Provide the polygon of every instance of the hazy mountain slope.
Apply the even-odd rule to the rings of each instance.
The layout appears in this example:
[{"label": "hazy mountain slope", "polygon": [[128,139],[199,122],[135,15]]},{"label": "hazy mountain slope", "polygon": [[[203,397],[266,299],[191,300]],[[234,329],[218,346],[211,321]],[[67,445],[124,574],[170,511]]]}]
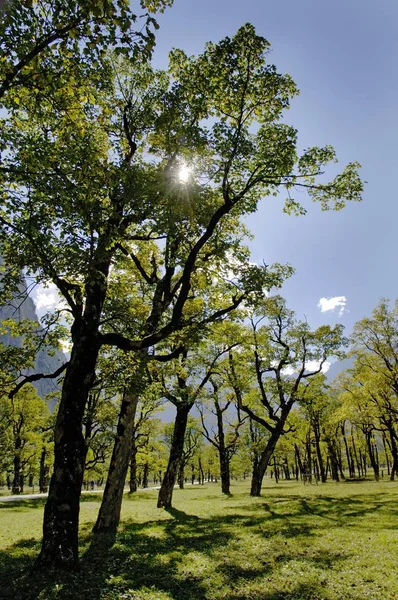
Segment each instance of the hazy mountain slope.
[{"label": "hazy mountain slope", "polygon": [[[3,307],[0,307],[0,320],[9,319],[13,319],[18,321],[26,319],[38,321],[35,306],[33,301],[28,295],[21,304],[22,297],[26,296],[26,286],[25,281],[23,278],[19,287],[21,299],[16,297],[15,301]],[[49,356],[45,350],[41,350],[36,357],[34,373],[52,373],[66,361],[66,358],[62,351],[57,351],[54,356]],[[57,389],[56,382],[51,379],[45,379],[35,382],[34,384],[40,396],[43,397],[47,394]],[[1,342],[7,345],[21,345],[21,339],[5,335],[0,337]]]}]

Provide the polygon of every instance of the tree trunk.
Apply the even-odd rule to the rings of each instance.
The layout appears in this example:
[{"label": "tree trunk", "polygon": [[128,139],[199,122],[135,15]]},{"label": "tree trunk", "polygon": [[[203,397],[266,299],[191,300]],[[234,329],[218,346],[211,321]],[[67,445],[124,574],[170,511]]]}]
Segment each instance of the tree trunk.
[{"label": "tree trunk", "polygon": [[203,485],[204,485],[204,480],[205,480],[203,467],[202,464],[201,458],[199,455],[198,462],[198,468],[200,476],[200,484]]},{"label": "tree trunk", "polygon": [[[13,467],[13,473],[12,494],[19,494],[23,491],[22,488],[21,477],[22,479],[21,466],[21,462],[19,453],[14,454]],[[15,445],[17,451],[17,442]]]},{"label": "tree trunk", "polygon": [[144,488],[148,488],[148,482],[149,468],[149,464],[147,461],[144,465],[142,479],[142,487]]},{"label": "tree trunk", "polygon": [[217,422],[218,440],[217,447],[219,455],[220,472],[222,493],[230,494],[230,461],[225,444],[225,436],[223,426],[223,412],[215,395],[214,402],[215,408],[216,410]]},{"label": "tree trunk", "polygon": [[221,487],[222,493],[226,494],[230,494],[230,461],[225,449],[225,447],[222,452],[221,447],[219,448],[220,458],[220,467]]},{"label": "tree trunk", "polygon": [[324,461],[322,455],[320,444],[320,440],[321,434],[319,424],[317,421],[314,425],[314,433],[316,452],[319,470],[320,478],[322,483],[326,483],[326,475]]},{"label": "tree trunk", "polygon": [[181,459],[178,471],[178,481],[179,489],[184,489],[184,465],[182,460]]},{"label": "tree trunk", "polygon": [[394,481],[396,473],[398,475],[398,451],[395,434],[393,426],[390,422],[389,427],[390,441],[392,457],[392,464],[390,478],[391,481]]},{"label": "tree trunk", "polygon": [[54,432],[54,468],[44,515],[42,548],[38,560],[38,566],[45,568],[52,567],[68,569],[75,569],[78,565],[78,544],[79,504],[87,449],[82,432],[82,424],[86,402],[95,377],[95,368],[100,346],[98,335],[98,328],[90,331],[82,327],[75,339],[70,360],[65,374],[60,405]]},{"label": "tree trunk", "polygon": [[256,497],[261,495],[261,490],[263,478],[280,436],[283,429],[283,424],[280,424],[273,432],[265,448],[262,452],[256,465],[253,466],[253,469],[250,495]]},{"label": "tree trunk", "polygon": [[387,470],[387,474],[390,475],[390,462],[387,447],[387,442],[384,430],[382,433],[382,435],[383,445],[385,453],[386,462]]},{"label": "tree trunk", "polygon": [[132,446],[130,461],[130,476],[129,487],[130,493],[134,493],[138,490],[137,475],[137,450],[135,436],[133,431]]},{"label": "tree trunk", "polygon": [[352,463],[351,456],[349,451],[348,444],[345,432],[345,424],[344,421],[341,425],[341,432],[343,437],[346,455],[347,459],[347,463],[350,477],[354,477],[355,475],[355,470]]},{"label": "tree trunk", "polygon": [[363,473],[362,472],[362,466],[359,461],[355,443],[354,436],[355,435],[351,434],[352,444],[353,451],[355,459],[359,477],[362,477]]},{"label": "tree trunk", "polygon": [[375,456],[374,447],[372,443],[371,434],[370,432],[366,432],[365,435],[366,442],[370,461],[371,463],[372,468],[374,472],[374,476],[376,481],[379,481],[379,466]]},{"label": "tree trunk", "polygon": [[40,459],[39,483],[39,493],[46,493],[48,489],[48,468],[46,464],[46,458],[47,452],[45,446],[43,446]]},{"label": "tree trunk", "polygon": [[171,508],[173,491],[175,484],[184,446],[184,441],[189,412],[193,405],[191,402],[177,406],[177,412],[175,420],[174,428],[168,464],[159,492],[157,506],[159,508]]},{"label": "tree trunk", "polygon": [[115,531],[119,523],[125,482],[126,480],[130,458],[132,453],[134,431],[133,430],[136,411],[139,395],[132,391],[122,401],[121,409],[117,428],[117,432],[112,455],[106,484],[97,520],[93,528],[93,532],[102,532]]},{"label": "tree trunk", "polygon": [[312,455],[311,440],[310,431],[307,436],[306,446],[307,456],[307,479],[311,484],[312,482]]},{"label": "tree trunk", "polygon": [[327,439],[327,443],[329,455],[329,460],[331,472],[331,476],[334,481],[339,481],[339,467],[337,454],[335,445],[335,441],[331,439]]}]

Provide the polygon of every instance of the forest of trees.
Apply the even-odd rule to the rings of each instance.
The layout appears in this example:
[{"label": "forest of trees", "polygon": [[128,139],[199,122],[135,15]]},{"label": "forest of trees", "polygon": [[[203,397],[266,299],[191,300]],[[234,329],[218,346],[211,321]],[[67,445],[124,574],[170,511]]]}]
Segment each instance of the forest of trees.
[{"label": "forest of trees", "polygon": [[[341,325],[314,328],[298,318],[278,292],[293,270],[290,265],[251,263],[244,217],[256,211],[259,202],[278,202],[286,213],[303,216],[307,209],[297,198],[310,198],[324,210],[342,210],[347,201],[360,201],[363,187],[356,162],[350,163],[328,183],[324,176],[327,165],[336,159],[332,146],[310,148],[299,154],[296,130],[282,119],[298,89],[292,79],[268,63],[269,44],[249,23],[218,43],[208,43],[196,58],[175,49],[170,53],[168,71],[155,70],[150,63],[157,25],[154,15],[173,3],[166,0],[144,0],[132,10],[127,0],[32,1],[4,3],[0,28],[0,95],[1,117],[0,210],[1,305],[22,303],[20,277],[26,277],[29,292],[39,285],[57,287],[61,303],[41,323],[2,321],[3,333],[21,339],[20,344],[0,346],[0,478],[15,494],[34,483],[47,493],[39,567],[77,567],[80,491],[92,481],[105,487],[94,532],[113,530],[118,526],[125,484],[132,494],[139,488],[159,483],[158,507],[171,508],[174,485],[212,481],[229,494],[231,477],[244,477],[251,481],[250,495],[260,495],[264,477],[299,478],[306,482],[398,475],[398,307],[381,300],[371,316],[358,322],[350,339],[346,339]],[[43,347],[54,353],[66,339],[70,348],[69,357],[55,373],[32,374],[35,355]],[[60,389],[53,412],[31,384],[43,376],[56,378]],[[330,383],[323,374],[326,364],[350,354],[353,366]],[[172,405],[175,423],[165,423],[161,412]]]}]

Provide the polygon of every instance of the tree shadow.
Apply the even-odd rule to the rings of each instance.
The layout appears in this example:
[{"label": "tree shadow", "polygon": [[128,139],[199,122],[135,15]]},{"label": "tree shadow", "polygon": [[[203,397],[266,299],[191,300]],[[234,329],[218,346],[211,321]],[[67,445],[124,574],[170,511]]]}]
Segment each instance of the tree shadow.
[{"label": "tree shadow", "polygon": [[25,510],[29,510],[33,508],[39,508],[44,507],[45,503],[46,503],[47,499],[46,497],[33,499],[23,499],[21,496],[21,500],[9,501],[0,502],[0,511],[3,509],[13,510],[21,512]]},{"label": "tree shadow", "polygon": [[[218,597],[211,583],[213,577],[229,587],[228,600],[293,600],[326,596],[323,584],[289,581],[287,590],[275,589],[267,591],[267,581],[281,567],[288,569],[290,563],[298,560],[308,567],[308,573],[318,570],[329,571],[346,558],[344,549],[331,550],[317,547],[313,541],[325,519],[328,527],[344,528],[359,517],[368,524],[367,517],[381,510],[397,514],[394,499],[381,500],[382,496],[364,494],[348,498],[334,498],[327,496],[306,497],[286,494],[259,502],[248,502],[244,497],[238,506],[229,508],[227,513],[209,517],[201,517],[176,508],[170,508],[158,518],[138,523],[133,520],[125,521],[117,534],[91,534],[92,523],[86,523],[81,529],[81,570],[75,574],[31,572],[41,544],[34,540],[23,540],[0,552],[0,598],[6,600],[74,600],[87,597],[91,600],[147,597],[175,600],[207,600]],[[249,540],[260,540],[259,552],[253,563],[244,555],[228,550],[238,543],[240,535]],[[188,564],[191,556],[203,566],[202,570]],[[245,585],[251,592],[244,593]],[[303,578],[307,578],[305,567]]]}]

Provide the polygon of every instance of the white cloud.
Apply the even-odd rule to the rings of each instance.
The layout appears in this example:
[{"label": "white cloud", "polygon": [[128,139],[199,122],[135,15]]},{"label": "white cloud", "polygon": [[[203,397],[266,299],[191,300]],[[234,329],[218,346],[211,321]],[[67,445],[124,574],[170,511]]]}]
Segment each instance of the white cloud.
[{"label": "white cloud", "polygon": [[[316,371],[319,367],[319,361],[309,361],[306,366],[307,371],[311,371],[309,372]],[[322,373],[326,373],[329,369],[331,365],[331,362],[327,361],[326,360],[322,366]]]},{"label": "white cloud", "polygon": [[318,304],[318,308],[320,308],[321,312],[337,312],[338,315],[341,316],[347,311],[346,306],[347,301],[345,296],[339,296],[327,298],[323,297],[319,300]]},{"label": "white cloud", "polygon": [[[316,371],[319,367],[320,361],[313,360],[306,363],[306,372],[312,372]],[[282,371],[284,375],[290,376],[299,372],[299,368],[295,368],[289,365]],[[329,369],[332,363],[326,360],[322,366],[321,372],[326,373]]]},{"label": "white cloud", "polygon": [[38,313],[39,318],[43,316],[47,312],[54,309],[64,307],[65,303],[59,295],[57,287],[52,283],[45,287],[41,284],[35,287],[32,293],[32,298],[35,304],[37,315]]}]

